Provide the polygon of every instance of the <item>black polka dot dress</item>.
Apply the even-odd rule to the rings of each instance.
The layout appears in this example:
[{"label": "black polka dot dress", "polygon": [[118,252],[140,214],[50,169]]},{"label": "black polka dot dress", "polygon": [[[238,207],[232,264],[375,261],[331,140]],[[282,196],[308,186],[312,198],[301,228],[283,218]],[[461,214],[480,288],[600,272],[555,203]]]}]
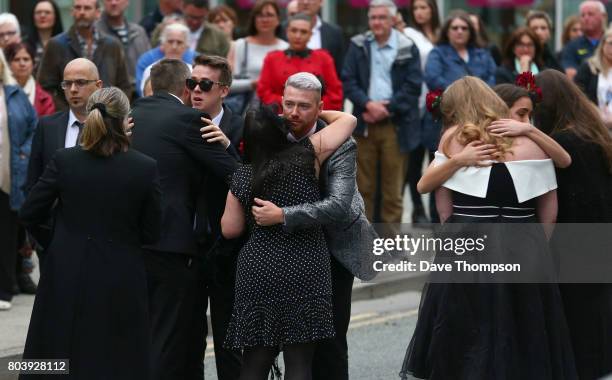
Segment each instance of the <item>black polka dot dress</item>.
[{"label": "black polka dot dress", "polygon": [[[230,191],[238,198],[244,209],[250,237],[238,256],[234,307],[225,343],[226,347],[237,350],[255,346],[280,347],[284,345],[312,342],[333,337],[335,333],[332,316],[330,258],[322,229],[318,227],[304,229],[290,233],[285,231],[281,225],[265,227],[256,225],[251,214],[252,199],[251,186],[253,175],[251,165],[243,165],[235,172]],[[264,193],[268,195],[268,200],[280,207],[318,201],[320,197],[314,170],[307,173],[298,165],[279,165],[278,174],[263,183]]]}]

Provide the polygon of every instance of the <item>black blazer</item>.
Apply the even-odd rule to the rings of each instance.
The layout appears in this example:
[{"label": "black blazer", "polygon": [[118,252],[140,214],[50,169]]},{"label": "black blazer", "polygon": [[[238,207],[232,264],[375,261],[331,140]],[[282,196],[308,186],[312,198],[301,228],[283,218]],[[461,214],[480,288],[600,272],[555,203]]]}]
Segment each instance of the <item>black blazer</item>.
[{"label": "black blazer", "polygon": [[[220,221],[224,211],[229,186],[221,179],[211,174],[202,181],[202,187],[198,199],[197,206],[196,232],[200,251],[205,252],[221,235]],[[239,115],[235,114],[227,107],[223,105],[224,113],[219,126],[223,132],[230,140],[231,144],[227,151],[238,152],[238,148],[243,135],[243,127],[244,121]],[[209,185],[214,183],[216,186]]]},{"label": "black blazer", "polygon": [[167,93],[159,93],[149,97],[138,99],[135,103],[131,114],[135,122],[132,138],[133,148],[157,160],[161,180],[162,198],[162,233],[158,243],[147,248],[158,251],[173,252],[194,255],[198,253],[194,228],[196,202],[201,186],[216,186],[225,181],[220,180],[201,182],[210,174],[222,179],[228,179],[237,167],[237,159],[226,151],[220,143],[211,144],[204,141],[199,130],[203,125],[200,118],[207,115],[184,105],[173,96]]},{"label": "black blazer", "polygon": [[[66,110],[39,119],[36,131],[33,138],[28,169],[27,179],[24,190],[27,195],[42,175],[46,167],[56,152],[65,147],[65,139],[70,111]],[[52,212],[49,212],[49,216],[38,225],[29,227],[29,231],[42,249],[47,248],[51,240],[52,220]]]},{"label": "black blazer", "polygon": [[582,90],[585,94],[594,104],[598,106],[597,92],[599,73],[596,74],[592,73],[591,69],[588,62],[584,61],[580,66],[574,79],[574,81]]}]

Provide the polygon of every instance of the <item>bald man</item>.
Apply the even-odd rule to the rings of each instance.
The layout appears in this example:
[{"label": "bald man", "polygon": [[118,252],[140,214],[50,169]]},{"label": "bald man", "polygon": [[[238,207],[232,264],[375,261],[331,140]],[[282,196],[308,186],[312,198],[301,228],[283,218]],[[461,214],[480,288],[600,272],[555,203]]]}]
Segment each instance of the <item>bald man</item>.
[{"label": "bald man", "polygon": [[[40,118],[33,139],[27,177],[26,192],[36,183],[54,154],[58,149],[71,147],[75,146],[83,124],[87,116],[86,105],[91,94],[104,85],[100,79],[97,67],[92,61],[84,58],[78,58],[69,62],[64,69],[63,79],[60,85],[64,92],[69,108],[51,115]],[[50,239],[50,226],[46,224],[35,230],[30,231],[42,248],[46,247]]]},{"label": "bald man", "polygon": [[599,1],[583,1],[580,5],[580,17],[583,34],[584,35],[570,42],[563,48],[561,56],[561,64],[567,75],[572,79],[576,76],[577,71],[586,59],[593,55],[599,41],[603,35],[608,18],[607,12],[603,3]]}]

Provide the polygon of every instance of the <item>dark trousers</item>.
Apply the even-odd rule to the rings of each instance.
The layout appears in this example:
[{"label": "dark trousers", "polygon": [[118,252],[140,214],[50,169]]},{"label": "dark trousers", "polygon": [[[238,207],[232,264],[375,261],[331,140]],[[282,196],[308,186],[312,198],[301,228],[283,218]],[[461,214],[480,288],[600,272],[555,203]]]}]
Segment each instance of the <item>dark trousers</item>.
[{"label": "dark trousers", "polygon": [[147,271],[149,312],[151,335],[151,372],[153,380],[200,380],[204,379],[203,362],[206,345],[207,325],[206,315],[207,303],[203,273],[202,259],[177,253],[164,252],[145,250],[145,262]]},{"label": "dark trousers", "polygon": [[[422,175],[422,167],[424,159],[425,147],[420,146],[411,152],[409,161],[408,170],[406,178],[408,183],[414,207],[423,208],[421,197],[421,195],[417,190],[417,184]],[[435,192],[431,192],[429,202],[430,223],[439,223],[439,218],[435,202]],[[434,153],[430,151],[428,152],[429,162],[431,163],[434,158]]]},{"label": "dark trousers", "polygon": [[349,380],[348,367],[348,356],[347,333],[349,325],[351,312],[351,298],[354,276],[346,269],[332,255],[331,262],[332,286],[332,297],[333,305],[334,325],[336,332],[335,338],[323,341],[318,343],[314,353],[312,380]]},{"label": "dark trousers", "polygon": [[234,352],[223,347],[232,313],[234,300],[234,285],[232,280],[231,286],[220,286],[219,284],[209,283],[207,288],[210,299],[211,324],[212,330],[217,376],[217,380],[237,380],[240,375],[242,361],[240,352]]},{"label": "dark trousers", "polygon": [[13,296],[13,286],[16,282],[16,274],[17,229],[18,225],[16,212],[10,209],[9,202],[9,196],[0,190],[0,300],[7,301],[11,301]]}]

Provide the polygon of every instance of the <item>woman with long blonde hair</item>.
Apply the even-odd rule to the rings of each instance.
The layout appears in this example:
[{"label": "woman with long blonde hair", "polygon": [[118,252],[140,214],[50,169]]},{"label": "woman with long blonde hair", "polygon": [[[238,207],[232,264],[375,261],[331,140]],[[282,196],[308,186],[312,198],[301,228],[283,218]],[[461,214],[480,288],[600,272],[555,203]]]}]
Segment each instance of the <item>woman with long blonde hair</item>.
[{"label": "woman with long blonde hair", "polygon": [[[508,107],[485,82],[475,77],[465,77],[456,81],[444,92],[440,106],[444,130],[434,164],[446,162],[470,144],[479,141],[491,146],[493,161],[484,166],[463,168],[450,177],[436,193],[436,203],[443,226],[439,235],[460,242],[468,238],[485,236],[483,249],[463,254],[445,247],[437,251],[435,263],[451,263],[452,270],[441,277],[431,277],[424,289],[416,328],[407,351],[401,375],[427,379],[500,379],[504,378],[549,379],[576,379],[568,331],[557,285],[553,283],[552,265],[544,232],[539,223],[553,223],[556,216],[556,184],[553,163],[535,143],[525,136],[501,137],[486,130],[494,121],[508,117]],[[456,259],[476,265],[487,263],[520,264],[522,271],[501,276],[482,272],[464,274],[457,270]]]}]

